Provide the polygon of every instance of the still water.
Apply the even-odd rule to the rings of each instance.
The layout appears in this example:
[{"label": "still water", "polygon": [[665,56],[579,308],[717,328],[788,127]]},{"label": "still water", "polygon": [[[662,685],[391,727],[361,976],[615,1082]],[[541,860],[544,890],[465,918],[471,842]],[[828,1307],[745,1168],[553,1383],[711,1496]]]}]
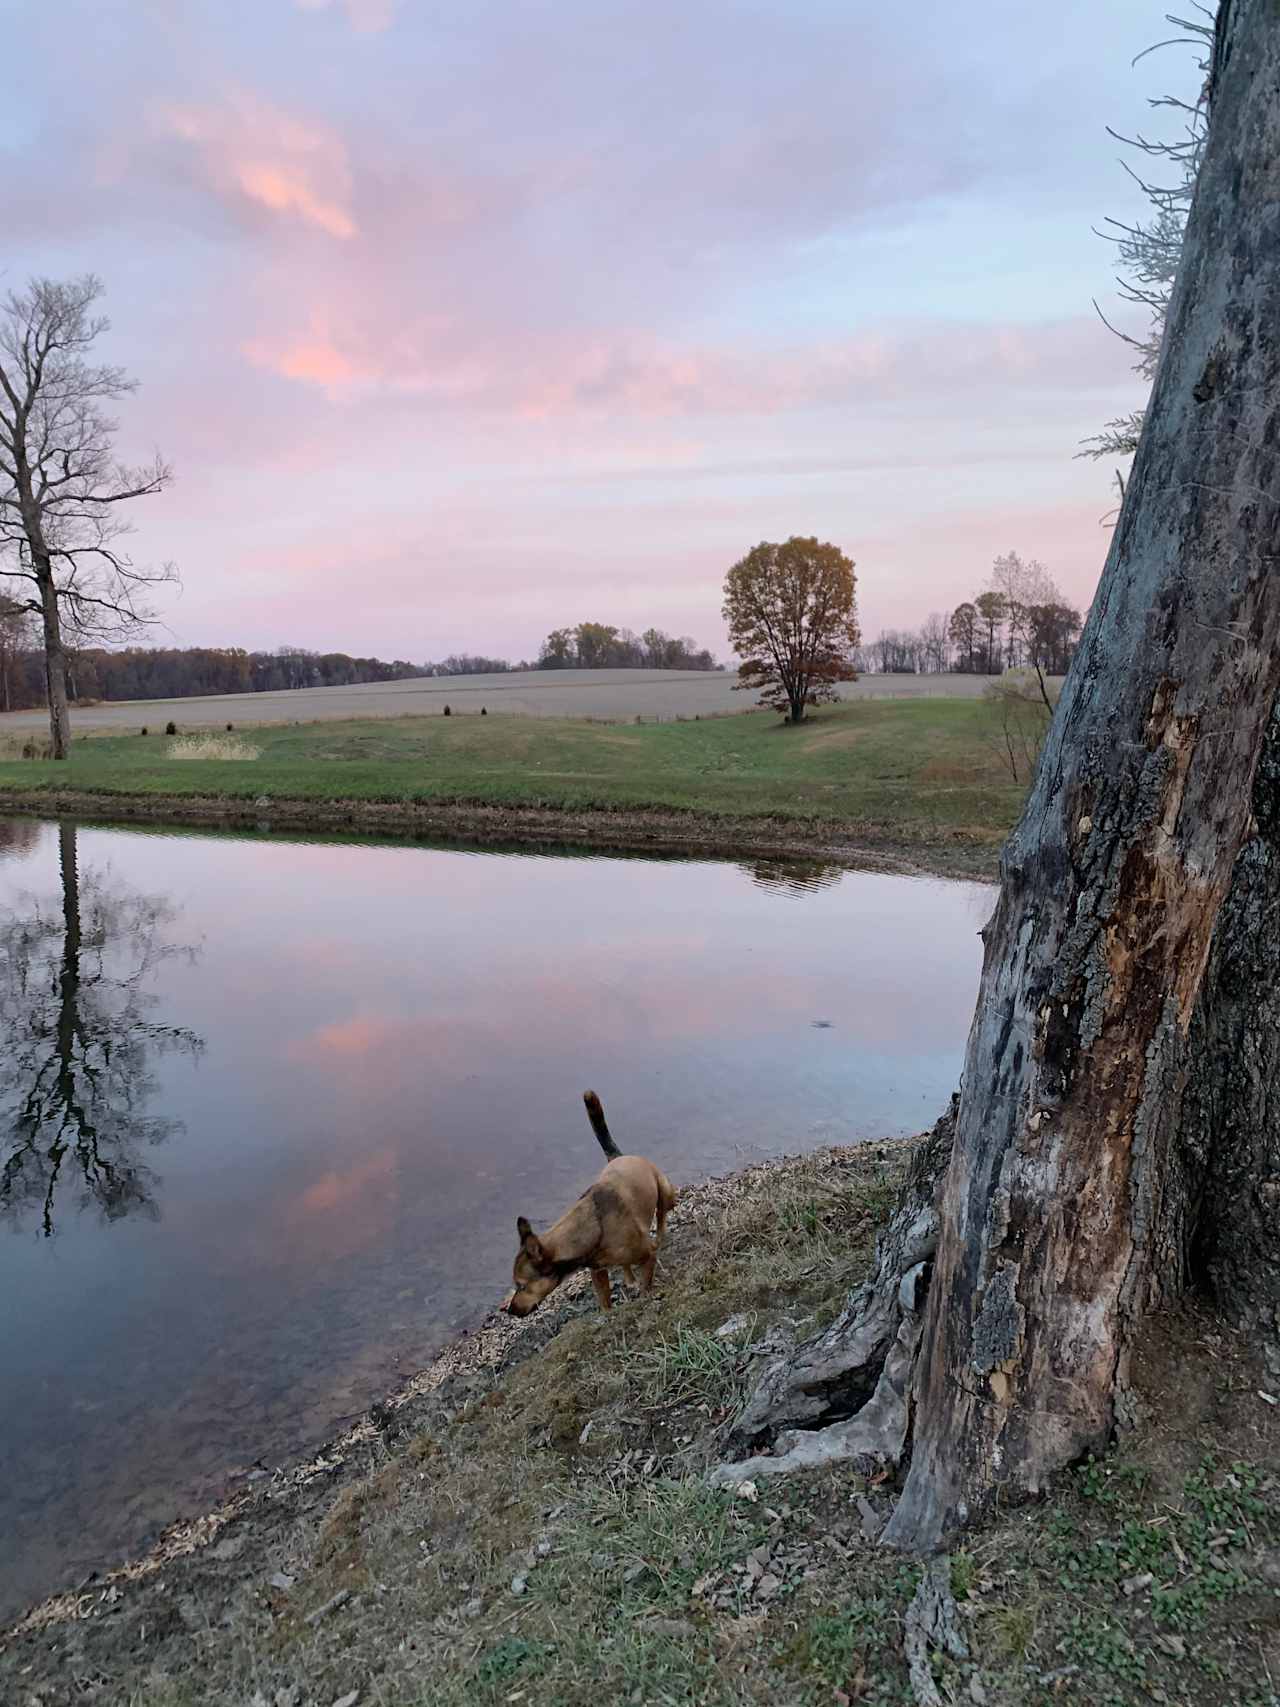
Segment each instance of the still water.
[{"label": "still water", "polygon": [[326,1437],[501,1299],[509,1276],[516,1214],[553,1219],[601,1164],[579,1100],[584,1087],[599,1090],[619,1143],[645,1151],[679,1183],[818,1144],[917,1131],[931,1123],[955,1085],[977,985],[985,887],[789,866],[519,854],[109,830],[0,821],[0,1614],[144,1543],[161,1525],[214,1499],[259,1459],[269,1465]]}]

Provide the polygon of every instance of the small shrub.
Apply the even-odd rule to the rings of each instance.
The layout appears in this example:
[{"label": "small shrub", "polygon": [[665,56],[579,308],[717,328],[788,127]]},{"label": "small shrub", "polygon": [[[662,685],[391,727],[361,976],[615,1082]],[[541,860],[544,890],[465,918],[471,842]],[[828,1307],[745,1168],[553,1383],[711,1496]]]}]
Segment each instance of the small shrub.
[{"label": "small shrub", "polygon": [[981,700],[984,710],[983,740],[1008,768],[1014,784],[1028,780],[1034,773],[1051,717],[1050,694],[1048,686],[1037,672],[1020,669],[1010,671],[985,685]]},{"label": "small shrub", "polygon": [[51,741],[46,738],[30,737],[23,741],[20,751],[21,759],[31,761],[41,761],[53,758]]},{"label": "small shrub", "polygon": [[227,733],[232,733],[234,725],[230,722],[226,722],[225,728]]},{"label": "small shrub", "polygon": [[177,730],[176,723],[171,720],[166,724],[165,735],[172,737],[177,735]]},{"label": "small shrub", "polygon": [[169,748],[167,754],[168,759],[181,761],[200,760],[232,761],[237,760],[253,760],[259,757],[260,750],[236,738],[229,739],[224,735],[189,736],[175,740]]},{"label": "small shrub", "polygon": [[487,716],[487,709],[482,706],[480,714],[482,716]]},{"label": "small shrub", "polygon": [[149,735],[148,727],[144,725],[141,727],[139,732],[140,736],[145,737]]},{"label": "small shrub", "polygon": [[451,715],[451,707],[447,702],[443,708],[443,715],[447,717]]}]

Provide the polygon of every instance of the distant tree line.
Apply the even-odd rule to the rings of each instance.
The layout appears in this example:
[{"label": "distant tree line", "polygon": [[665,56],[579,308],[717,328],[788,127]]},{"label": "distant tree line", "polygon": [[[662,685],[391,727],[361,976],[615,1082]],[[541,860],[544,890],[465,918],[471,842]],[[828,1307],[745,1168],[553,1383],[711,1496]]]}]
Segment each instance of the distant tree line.
[{"label": "distant tree line", "polygon": [[514,667],[509,660],[481,655],[452,654],[439,662],[425,664],[420,673],[429,676],[445,677],[509,672],[514,668],[532,668],[525,663]]},{"label": "distant tree line", "polygon": [[711,671],[719,667],[709,649],[698,647],[691,637],[673,637],[656,628],[648,628],[639,636],[629,629],[595,622],[585,622],[551,631],[543,643],[536,665],[537,669],[561,669],[650,668]]},{"label": "distant tree line", "polygon": [[[75,702],[170,698],[386,682],[411,678],[505,673],[514,669],[647,667],[706,670],[717,668],[712,654],[686,637],[677,639],[651,628],[640,638],[626,630],[588,622],[550,635],[536,664],[472,654],[452,654],[439,661],[418,664],[286,646],[269,651],[208,647],[111,649],[65,644],[68,700]],[[27,709],[46,705],[46,667],[35,620],[23,604],[0,595],[0,711]]]},{"label": "distant tree line", "polygon": [[1082,614],[1064,598],[1044,565],[1011,552],[994,560],[989,587],[948,614],[933,612],[918,631],[883,630],[876,640],[863,648],[863,662],[866,668],[883,673],[939,673],[948,671],[997,675],[1007,669],[1033,667],[1050,676],[1066,672],[1081,632]]},{"label": "distant tree line", "polygon": [[[78,648],[66,646],[67,695],[71,702],[169,698],[394,681],[433,673],[431,667],[289,647],[255,653],[240,648]],[[45,658],[18,614],[0,605],[0,711],[32,708],[46,704]]]}]

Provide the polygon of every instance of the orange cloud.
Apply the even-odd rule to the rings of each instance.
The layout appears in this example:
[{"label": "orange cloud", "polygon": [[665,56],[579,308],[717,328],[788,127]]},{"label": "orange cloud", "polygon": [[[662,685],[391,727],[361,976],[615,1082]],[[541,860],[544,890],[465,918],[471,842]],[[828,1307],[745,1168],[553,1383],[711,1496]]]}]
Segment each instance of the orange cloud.
[{"label": "orange cloud", "polygon": [[303,1041],[294,1045],[291,1051],[298,1058],[315,1060],[333,1056],[344,1057],[361,1057],[372,1049],[380,1047],[387,1041],[389,1023],[380,1017],[356,1017],[346,1021],[334,1023],[320,1028]]},{"label": "orange cloud", "polygon": [[350,210],[352,187],[346,148],[340,137],[325,127],[305,121],[239,91],[217,105],[163,104],[154,117],[161,133],[188,145],[210,187],[223,199],[290,217],[343,241],[355,236],[357,228]]}]

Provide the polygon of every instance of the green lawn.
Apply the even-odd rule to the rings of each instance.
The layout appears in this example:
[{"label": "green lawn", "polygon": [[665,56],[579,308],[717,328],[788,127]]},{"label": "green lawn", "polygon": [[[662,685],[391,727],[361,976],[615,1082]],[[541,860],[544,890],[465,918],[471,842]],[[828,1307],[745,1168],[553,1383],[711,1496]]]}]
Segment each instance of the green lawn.
[{"label": "green lawn", "polygon": [[1010,828],[1023,797],[983,735],[991,713],[979,700],[874,700],[823,709],[801,728],[786,727],[768,712],[664,724],[629,725],[499,716],[438,716],[246,728],[241,738],[260,750],[253,761],[174,760],[169,739],[159,733],[81,739],[65,764],[15,759],[0,762],[0,792],[66,790],[145,797],[269,797],[278,801],[456,802],[575,809],[671,809],[720,816],[778,816],[850,823],[910,841],[945,836],[997,843]]}]

